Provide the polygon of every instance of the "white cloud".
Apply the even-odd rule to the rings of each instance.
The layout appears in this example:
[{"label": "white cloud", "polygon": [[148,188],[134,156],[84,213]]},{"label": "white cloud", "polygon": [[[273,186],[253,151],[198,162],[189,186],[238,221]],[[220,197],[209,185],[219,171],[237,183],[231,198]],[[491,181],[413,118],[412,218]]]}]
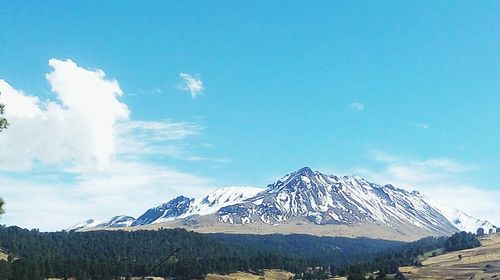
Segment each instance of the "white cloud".
[{"label": "white cloud", "polygon": [[137,215],[145,209],[168,200],[179,194],[196,196],[207,191],[213,185],[210,180],[155,164],[149,157],[163,155],[190,160],[195,155],[185,155],[181,142],[189,137],[200,135],[203,127],[187,122],[131,120],[128,106],[120,100],[122,90],[116,80],[107,79],[103,70],[86,70],[70,60],[50,59],[49,64],[53,70],[45,76],[56,98],[44,102],[13,87],[5,80],[0,80],[0,102],[6,105],[6,116],[11,125],[0,135],[0,194],[7,202],[6,212],[2,217],[2,223],[13,224],[31,228],[36,227],[46,230],[57,230],[89,218],[108,218],[113,215],[122,214]]},{"label": "white cloud", "polygon": [[357,102],[353,102],[355,103],[352,103],[350,107],[352,107],[350,108],[356,111],[363,111],[365,109],[365,105],[363,103]]},{"label": "white cloud", "polygon": [[478,186],[465,180],[467,174],[478,169],[477,166],[464,164],[445,158],[434,158],[422,160],[411,159],[387,154],[379,151],[372,152],[372,158],[382,164],[382,169],[374,169],[360,168],[356,170],[357,173],[375,182],[386,184],[392,184],[408,190],[418,190],[432,200],[435,204],[445,208],[457,208],[476,218],[487,219],[500,226],[500,206],[497,201],[500,201],[500,190]]},{"label": "white cloud", "polygon": [[192,75],[185,73],[180,73],[180,77],[182,80],[178,87],[181,90],[190,92],[191,96],[194,98],[201,94],[203,94],[202,93],[204,89],[201,79],[193,77]]},{"label": "white cloud", "polygon": [[106,80],[104,72],[100,70],[91,71],[80,67],[70,60],[61,60],[51,59],[48,64],[54,69],[46,77],[59,102],[50,101],[43,103],[35,96],[29,96],[21,91],[15,89],[4,80],[0,80],[0,101],[6,105],[6,117],[12,125],[0,136],[0,168],[7,169],[29,169],[34,161],[40,161],[44,163],[56,165],[69,164],[82,168],[103,168],[108,164],[113,153],[116,134],[115,124],[121,120],[127,120],[129,115],[128,107],[117,99],[122,93],[116,80]]}]

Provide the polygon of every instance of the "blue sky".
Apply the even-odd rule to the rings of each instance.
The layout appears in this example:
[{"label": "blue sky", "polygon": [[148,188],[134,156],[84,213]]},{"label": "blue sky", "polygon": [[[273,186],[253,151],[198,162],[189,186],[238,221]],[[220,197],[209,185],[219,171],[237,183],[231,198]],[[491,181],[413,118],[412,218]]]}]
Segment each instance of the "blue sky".
[{"label": "blue sky", "polygon": [[[37,97],[45,118],[51,119],[46,103],[51,101],[68,110],[64,96],[80,94],[78,90],[54,89],[58,78],[76,81],[75,87],[85,88],[77,76],[65,75],[64,69],[102,70],[106,81],[116,80],[120,92],[112,106],[126,105],[127,111],[113,113],[110,126],[94,123],[96,131],[112,129],[108,137],[89,138],[95,150],[103,151],[104,165],[89,167],[83,147],[78,151],[46,150],[63,156],[56,158],[35,151],[32,155],[21,147],[0,151],[4,158],[0,166],[1,194],[7,202],[7,212],[2,218],[4,223],[57,230],[57,225],[47,220],[58,208],[34,215],[32,208],[18,206],[28,194],[39,190],[49,200],[78,202],[79,211],[66,213],[60,219],[67,223],[92,216],[107,217],[116,214],[140,214],[144,209],[182,193],[196,195],[222,185],[246,185],[265,186],[282,175],[304,166],[328,173],[359,174],[374,182],[398,184],[405,188],[423,190],[430,198],[500,224],[498,203],[500,187],[496,178],[500,171],[500,116],[499,5],[498,1],[466,1],[446,2],[426,1],[318,2],[218,1],[143,2],[125,5],[118,1],[87,1],[83,3],[29,1],[24,3],[3,3],[0,12],[0,77],[17,93]],[[8,144],[20,137],[41,144],[40,135],[16,134],[15,115],[2,143]],[[111,178],[118,170],[134,176],[129,185],[110,180],[108,189],[103,192],[100,177]],[[137,210],[115,206],[120,197],[128,203],[136,197],[145,197]],[[27,155],[19,166],[9,163],[8,153]],[[76,115],[94,120],[108,103],[97,98],[94,102],[101,104],[94,115]],[[22,129],[45,134],[63,133],[56,128],[46,131]],[[79,141],[76,133],[66,135],[65,141]],[[90,124],[82,122],[71,127],[85,129]],[[74,63],[73,68],[62,65],[68,58]],[[49,65],[50,58],[60,61],[60,66]],[[151,127],[140,133],[139,123]],[[31,205],[43,205],[37,197]],[[110,141],[114,144],[106,149],[102,145]],[[35,127],[24,119],[20,124]],[[191,84],[180,76],[188,74]],[[75,102],[93,100],[74,98]],[[54,73],[52,81],[45,76]]]}]

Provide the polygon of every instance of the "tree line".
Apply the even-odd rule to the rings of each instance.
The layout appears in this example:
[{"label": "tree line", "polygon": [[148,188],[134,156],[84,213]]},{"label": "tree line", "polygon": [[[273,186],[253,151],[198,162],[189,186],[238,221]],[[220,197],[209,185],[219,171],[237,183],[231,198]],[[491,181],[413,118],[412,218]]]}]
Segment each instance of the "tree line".
[{"label": "tree line", "polygon": [[142,276],[175,249],[181,248],[175,257],[157,269],[153,275],[163,277],[174,277],[180,279],[203,279],[205,274],[213,272],[223,274],[239,271],[254,271],[265,268],[281,268],[291,271],[300,271],[309,266],[317,264],[313,261],[299,256],[283,255],[269,251],[262,251],[245,247],[225,244],[209,236],[180,229],[153,231],[136,231],[132,232],[118,231],[72,232],[42,232],[14,227],[0,227],[0,246],[20,259],[0,262],[0,279],[31,280],[43,279],[48,277],[86,279],[113,279],[130,276]]},{"label": "tree line", "polygon": [[403,242],[386,241],[382,240],[321,237],[306,235],[249,235],[203,234],[187,231],[183,229],[171,229],[152,231],[43,232],[12,227],[0,226],[0,246],[20,259],[0,262],[0,280],[14,279],[19,280],[35,280],[49,277],[87,279],[114,279],[118,277],[141,276],[157,264],[171,252],[177,248],[181,249],[175,257],[154,271],[153,276],[183,279],[202,279],[208,273],[226,274],[237,271],[255,272],[268,268],[277,268],[297,273],[301,273],[315,267],[331,268],[331,273],[341,266],[367,259],[385,250],[399,246],[403,246]]},{"label": "tree line", "polygon": [[173,279],[203,279],[207,273],[226,274],[237,271],[257,272],[269,268],[282,269],[296,273],[302,279],[325,279],[332,275],[349,276],[349,279],[362,279],[367,272],[379,271],[381,277],[390,273],[397,273],[399,266],[418,265],[418,257],[426,252],[441,248],[449,250],[458,250],[478,245],[476,235],[464,233],[457,233],[450,237],[431,237],[410,243],[368,239],[364,238],[318,237],[307,235],[254,235],[202,234],[179,229],[169,229],[154,231],[138,231],[50,232],[42,232],[14,227],[0,226],[0,247],[13,254],[17,259],[11,258],[6,261],[0,261],[0,280],[35,280],[51,277],[102,280],[144,275],[174,250],[180,248],[179,253],[155,270],[151,275]]},{"label": "tree line", "polygon": [[[0,132],[8,127],[9,124],[6,118],[3,117],[3,116],[5,112],[5,105],[0,103]],[[4,201],[0,196],[0,215],[4,213]],[[0,94],[1,96],[1,91]]]}]

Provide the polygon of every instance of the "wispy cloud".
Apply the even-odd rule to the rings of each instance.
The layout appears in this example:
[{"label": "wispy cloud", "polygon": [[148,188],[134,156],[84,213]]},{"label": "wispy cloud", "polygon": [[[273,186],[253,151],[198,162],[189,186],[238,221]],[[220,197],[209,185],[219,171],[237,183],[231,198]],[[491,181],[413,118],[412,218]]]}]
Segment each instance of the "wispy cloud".
[{"label": "wispy cloud", "polygon": [[365,105],[363,103],[357,102],[355,102],[350,105],[350,107],[351,109],[357,111],[363,111],[365,109]]},{"label": "wispy cloud", "polygon": [[200,135],[203,127],[195,123],[183,122],[176,122],[168,120],[162,121],[131,121],[122,123],[118,125],[118,134],[119,136],[117,145],[118,147],[117,154],[129,157],[134,157],[142,155],[168,155],[180,158],[182,153],[179,145],[179,141],[184,140],[189,137]]},{"label": "wispy cloud", "polygon": [[479,186],[473,182],[468,182],[466,179],[471,172],[477,171],[479,167],[475,165],[462,163],[446,158],[431,158],[418,160],[410,158],[392,155],[381,151],[372,151],[371,158],[380,164],[381,168],[358,168],[355,172],[375,182],[397,185],[408,190],[417,190],[426,195],[439,206],[446,208],[457,208],[477,218],[488,219],[494,223],[500,224],[500,206],[497,201],[500,201],[500,191],[496,189]]},{"label": "wispy cloud", "polygon": [[181,90],[189,92],[193,98],[195,98],[199,95],[202,94],[204,89],[203,84],[200,78],[193,77],[193,76],[187,73],[180,73],[180,78],[183,80],[179,83],[178,88]]},{"label": "wispy cloud", "polygon": [[132,121],[125,123],[120,126],[120,132],[126,134],[134,134],[135,137],[142,139],[146,139],[149,141],[157,141],[180,140],[187,138],[187,137],[200,134],[203,127],[195,123],[181,122],[175,122],[167,120],[163,121]]}]

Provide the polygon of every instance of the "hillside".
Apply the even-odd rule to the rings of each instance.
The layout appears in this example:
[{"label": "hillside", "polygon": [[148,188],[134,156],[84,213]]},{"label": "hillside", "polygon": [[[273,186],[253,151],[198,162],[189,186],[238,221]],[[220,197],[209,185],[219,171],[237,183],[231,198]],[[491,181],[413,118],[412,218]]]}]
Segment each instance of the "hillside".
[{"label": "hillside", "polygon": [[[500,279],[500,234],[485,236],[481,241],[481,247],[447,253],[446,254],[428,258],[422,262],[423,266],[418,268],[414,267],[404,267],[400,269],[409,280],[432,279]],[[461,259],[458,258],[461,254]]]}]

